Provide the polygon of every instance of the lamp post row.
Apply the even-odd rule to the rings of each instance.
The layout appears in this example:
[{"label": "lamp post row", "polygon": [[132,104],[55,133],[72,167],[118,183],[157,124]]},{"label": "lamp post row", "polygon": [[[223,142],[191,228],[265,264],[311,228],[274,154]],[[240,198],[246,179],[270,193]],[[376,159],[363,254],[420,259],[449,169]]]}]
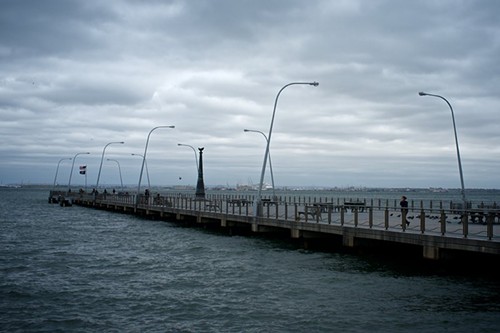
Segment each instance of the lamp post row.
[{"label": "lamp post row", "polygon": [[[138,184],[138,194],[140,191],[140,187],[144,166],[146,165],[147,176],[148,180],[148,186],[150,187],[149,171],[148,171],[146,159],[147,150],[150,136],[153,131],[159,128],[175,128],[175,126],[157,126],[150,131],[147,138],[144,155],[138,154],[132,154],[130,155],[142,157],[143,162],[142,164],[140,176]],[[84,154],[90,154],[90,152],[82,152],[77,154],[72,158],[64,158],[60,159],[57,165],[54,181],[53,187],[55,188],[59,167],[61,162],[65,160],[73,160],[68,183],[68,193],[70,190],[71,182],[75,161],[77,156]],[[102,154],[101,159],[98,175],[96,183],[96,188],[98,188],[104,157],[106,149],[109,145],[114,144],[125,144],[121,141],[119,142],[110,142],[104,146]],[[122,191],[123,189],[123,183],[120,164],[117,160],[111,159],[106,159],[109,161],[115,161],[118,165]]]},{"label": "lamp post row", "polygon": [[[275,99],[273,111],[268,135],[266,136],[263,132],[255,130],[244,129],[245,132],[254,132],[262,134],[266,140],[266,148],[261,173],[257,197],[254,204],[254,212],[255,216],[260,216],[261,210],[261,197],[267,160],[269,158],[270,169],[273,189],[273,196],[275,196],[275,186],[270,154],[270,147],[273,125],[279,97],[284,89],[292,85],[305,85],[318,86],[319,82],[292,82],[283,86],[278,92]],[[461,194],[465,210],[467,207],[467,203],[466,199],[463,172],[460,155],[459,145],[453,108],[447,99],[440,95],[427,93],[423,92],[419,92],[419,96],[429,96],[439,98],[445,101],[449,107],[451,112],[457,156],[460,179],[461,187]],[[140,192],[141,182],[144,169],[146,162],[146,156],[150,137],[153,131],[162,128],[176,128],[171,125],[169,126],[159,126],[152,128],[148,134],[143,155],[137,154],[132,155],[142,157],[142,162],[137,191],[138,195]],[[58,171],[61,162],[65,160],[73,160],[68,183],[68,191],[70,190],[71,180],[76,157],[82,154],[91,154],[88,152],[77,153],[73,158],[63,158],[58,162],[53,185],[55,189]],[[105,151],[108,146],[112,144],[125,144],[122,140],[121,142],[111,142],[105,145],[103,149],[96,185],[98,187]],[[197,170],[199,173],[200,169],[195,148],[190,145],[178,143],[178,146],[185,146],[191,148],[194,153]],[[110,161],[114,161],[118,164],[122,189],[123,191],[123,183],[121,175],[121,167],[117,160],[107,159]],[[148,179],[148,185],[150,188],[149,172],[147,169]]]}]

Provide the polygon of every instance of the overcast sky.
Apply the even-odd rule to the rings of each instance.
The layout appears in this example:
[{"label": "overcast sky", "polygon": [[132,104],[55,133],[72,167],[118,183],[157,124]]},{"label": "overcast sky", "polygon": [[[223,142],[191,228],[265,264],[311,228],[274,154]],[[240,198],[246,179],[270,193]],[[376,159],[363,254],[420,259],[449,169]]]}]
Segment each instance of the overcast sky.
[{"label": "overcast sky", "polygon": [[[291,82],[319,82],[319,86],[290,85],[279,95],[270,147],[275,186],[302,186],[433,187],[460,188],[460,179],[451,112],[444,99],[418,96],[419,90],[445,97],[453,106],[466,188],[500,188],[500,0],[431,0],[427,1],[373,0],[335,0],[314,1],[286,0],[101,1],[1,0],[0,7],[0,183],[52,184],[59,160],[77,155],[71,184],[84,184],[86,178],[78,174],[79,165],[88,165],[87,186],[96,184],[103,149],[109,142],[126,142],[106,146],[99,185],[120,184],[119,167],[125,184],[137,184],[143,159],[131,153],[144,155],[147,136],[154,127],[174,125],[175,129],[160,128],[151,133],[147,153],[147,163],[152,185],[196,185],[197,174],[194,150],[178,143],[205,148],[203,158],[205,185],[259,184],[266,143],[264,135],[244,132],[245,128],[269,133],[275,98],[282,87]],[[68,184],[72,160],[61,161],[56,183]],[[264,181],[271,183],[268,169]]]}]

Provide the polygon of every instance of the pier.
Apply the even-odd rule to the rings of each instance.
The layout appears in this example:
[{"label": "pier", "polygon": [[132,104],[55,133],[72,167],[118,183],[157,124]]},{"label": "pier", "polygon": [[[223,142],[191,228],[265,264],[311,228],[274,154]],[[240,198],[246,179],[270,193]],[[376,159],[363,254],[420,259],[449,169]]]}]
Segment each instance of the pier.
[{"label": "pier", "polygon": [[70,193],[51,191],[49,201],[55,202],[52,198],[58,198],[79,206],[131,214],[152,219],[161,219],[189,226],[201,226],[222,229],[231,234],[244,233],[269,235],[301,240],[305,244],[319,241],[348,249],[357,249],[404,248],[419,251],[423,258],[435,260],[446,258],[476,255],[495,256],[500,254],[500,209],[495,205],[464,209],[451,202],[411,202],[407,218],[410,224],[404,223],[398,200],[356,200],[307,197],[263,198],[261,207],[262,215],[256,217],[253,211],[254,195],[206,195],[206,199],[200,199],[193,196],[178,194],[149,196],[139,195]]}]

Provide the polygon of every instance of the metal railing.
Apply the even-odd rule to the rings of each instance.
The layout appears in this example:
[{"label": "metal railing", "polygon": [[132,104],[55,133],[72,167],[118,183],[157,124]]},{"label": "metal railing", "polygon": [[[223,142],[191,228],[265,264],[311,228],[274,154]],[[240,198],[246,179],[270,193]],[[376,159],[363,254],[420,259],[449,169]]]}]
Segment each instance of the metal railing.
[{"label": "metal railing", "polygon": [[[500,241],[500,210],[496,203],[468,205],[467,210],[451,201],[410,201],[406,218],[408,225],[404,219],[398,200],[380,199],[370,199],[299,197],[279,197],[274,200],[270,198],[262,198],[262,216],[257,218],[285,222],[317,223],[395,231],[437,235],[453,237],[479,238],[494,241]],[[216,215],[253,217],[253,195],[207,195],[205,199],[201,200],[189,195],[156,195],[150,196],[140,195],[138,202],[135,195],[119,194],[94,194],[81,193],[72,195],[76,198],[108,205],[120,205],[153,211],[170,211],[203,212]]]}]

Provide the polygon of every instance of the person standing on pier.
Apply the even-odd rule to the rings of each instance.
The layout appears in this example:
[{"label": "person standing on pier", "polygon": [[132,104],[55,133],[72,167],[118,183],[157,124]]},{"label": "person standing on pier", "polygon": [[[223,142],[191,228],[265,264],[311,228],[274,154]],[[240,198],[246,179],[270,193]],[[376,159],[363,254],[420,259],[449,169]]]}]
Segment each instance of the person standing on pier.
[{"label": "person standing on pier", "polygon": [[[400,205],[401,209],[402,221],[406,221],[406,225],[408,225],[411,223],[407,220],[408,206],[407,198],[406,196],[402,196],[401,198]],[[403,227],[403,224],[402,225]]]}]

